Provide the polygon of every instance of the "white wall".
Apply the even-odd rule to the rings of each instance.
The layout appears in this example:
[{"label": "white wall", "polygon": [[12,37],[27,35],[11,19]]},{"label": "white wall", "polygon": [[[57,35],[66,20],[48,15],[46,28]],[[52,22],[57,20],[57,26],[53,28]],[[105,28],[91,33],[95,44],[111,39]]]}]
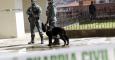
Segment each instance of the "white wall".
[{"label": "white wall", "polygon": [[5,9],[9,9],[14,8],[14,0],[1,0],[0,3],[0,38],[7,38],[12,37],[16,37],[16,24],[15,21],[16,23],[15,17],[15,13],[10,11],[5,11]]},{"label": "white wall", "polygon": [[24,36],[25,34],[24,21],[23,8],[23,3],[22,5],[23,1],[21,0],[15,0],[15,10],[16,8],[15,12],[16,22],[17,36],[19,38],[20,38]]},{"label": "white wall", "polygon": [[[19,13],[19,14],[17,14],[17,12],[15,12],[15,9],[16,9],[16,4],[15,4],[16,3],[16,0],[2,0],[0,1],[0,38],[11,38],[11,37],[18,37],[19,36],[19,33],[22,33],[20,35],[23,33],[24,34],[24,31],[23,31],[24,28],[23,28],[23,22],[18,20],[22,20],[22,14]],[[16,20],[17,19],[17,15],[19,15],[20,16],[20,19]],[[21,25],[22,28],[19,27],[19,24]],[[20,23],[22,23],[22,25]],[[20,30],[20,32],[19,31]],[[20,15],[19,14],[20,14]],[[18,21],[18,22],[17,21]],[[20,28],[20,29],[19,29]]]},{"label": "white wall", "polygon": [[46,22],[47,21],[46,14],[47,0],[38,0],[39,2],[40,7],[41,5],[42,11],[41,18],[40,19],[44,22]]}]

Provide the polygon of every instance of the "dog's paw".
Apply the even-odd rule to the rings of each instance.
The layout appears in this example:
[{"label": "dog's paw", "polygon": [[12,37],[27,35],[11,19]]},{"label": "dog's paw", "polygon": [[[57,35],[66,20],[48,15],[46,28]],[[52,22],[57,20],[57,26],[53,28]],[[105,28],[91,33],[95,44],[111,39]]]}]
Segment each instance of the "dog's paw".
[{"label": "dog's paw", "polygon": [[52,48],[53,46],[49,44],[48,43],[49,48]]},{"label": "dog's paw", "polygon": [[53,46],[50,44],[48,44],[48,46]]},{"label": "dog's paw", "polygon": [[70,44],[65,44],[68,46]]},{"label": "dog's paw", "polygon": [[34,44],[34,42],[28,42],[28,44]]},{"label": "dog's paw", "polygon": [[67,45],[62,45],[62,47],[65,47]]},{"label": "dog's paw", "polygon": [[41,44],[44,44],[42,41]]}]

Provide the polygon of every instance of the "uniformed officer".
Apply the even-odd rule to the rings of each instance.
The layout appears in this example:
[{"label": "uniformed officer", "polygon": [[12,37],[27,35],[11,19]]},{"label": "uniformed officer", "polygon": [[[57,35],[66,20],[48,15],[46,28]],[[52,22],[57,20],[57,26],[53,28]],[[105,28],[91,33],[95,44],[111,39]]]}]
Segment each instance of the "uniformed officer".
[{"label": "uniformed officer", "polygon": [[43,44],[43,35],[41,21],[38,19],[40,18],[41,10],[40,6],[35,3],[35,1],[31,0],[32,5],[28,8],[27,13],[29,15],[28,19],[30,24],[31,38],[31,41],[27,44],[33,44],[34,43],[35,31],[34,33],[35,25],[37,27],[41,40],[41,44]]},{"label": "uniformed officer", "polygon": [[[51,29],[57,26],[56,11],[56,8],[53,3],[53,0],[48,0],[48,4],[46,12],[47,20],[46,25],[49,24],[49,30],[53,30]],[[55,39],[53,43],[55,45],[59,45],[59,40],[56,36],[54,39]]]}]

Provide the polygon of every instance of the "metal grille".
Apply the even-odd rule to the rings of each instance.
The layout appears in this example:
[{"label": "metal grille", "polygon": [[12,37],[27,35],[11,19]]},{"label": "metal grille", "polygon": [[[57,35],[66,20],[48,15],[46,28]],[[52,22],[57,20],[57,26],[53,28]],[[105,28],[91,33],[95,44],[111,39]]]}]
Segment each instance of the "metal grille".
[{"label": "metal grille", "polygon": [[69,7],[57,8],[59,9],[58,12],[57,16],[58,20],[58,24],[59,26],[64,28],[65,29],[70,31],[71,30],[75,30],[73,31],[78,30],[82,30],[80,31],[87,30],[92,30],[103,29],[101,30],[106,29],[115,29],[115,3],[108,3],[104,4],[97,4],[96,7],[97,8],[96,15],[96,19],[92,20],[91,21],[89,17],[88,6],[82,6],[83,9],[81,10],[83,11],[79,10],[80,8],[79,6]]},{"label": "metal grille", "polygon": [[97,9],[96,14],[96,19],[92,20],[91,21],[89,17],[88,6],[83,6],[84,9],[81,11],[77,10],[80,8],[78,7],[68,7],[68,9],[71,9],[67,11],[67,6],[65,9],[63,8],[61,8],[65,10],[61,11],[63,12],[58,12],[57,18],[58,16],[58,22],[59,24],[58,25],[62,27],[65,27],[65,29],[69,30],[73,29],[72,30],[74,29],[77,30],[81,29],[79,30],[86,29],[102,29],[111,28],[115,28],[114,24],[115,26],[115,20],[114,22],[115,18],[115,4],[100,4],[96,5]]}]

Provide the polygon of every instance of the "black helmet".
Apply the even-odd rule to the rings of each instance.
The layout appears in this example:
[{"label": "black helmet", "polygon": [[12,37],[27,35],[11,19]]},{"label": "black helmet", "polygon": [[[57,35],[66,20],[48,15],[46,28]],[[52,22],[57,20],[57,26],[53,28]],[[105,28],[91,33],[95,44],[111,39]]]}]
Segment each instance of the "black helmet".
[{"label": "black helmet", "polygon": [[35,5],[36,0],[31,0],[31,4]]},{"label": "black helmet", "polygon": [[48,3],[53,3],[53,0],[48,0]]}]

